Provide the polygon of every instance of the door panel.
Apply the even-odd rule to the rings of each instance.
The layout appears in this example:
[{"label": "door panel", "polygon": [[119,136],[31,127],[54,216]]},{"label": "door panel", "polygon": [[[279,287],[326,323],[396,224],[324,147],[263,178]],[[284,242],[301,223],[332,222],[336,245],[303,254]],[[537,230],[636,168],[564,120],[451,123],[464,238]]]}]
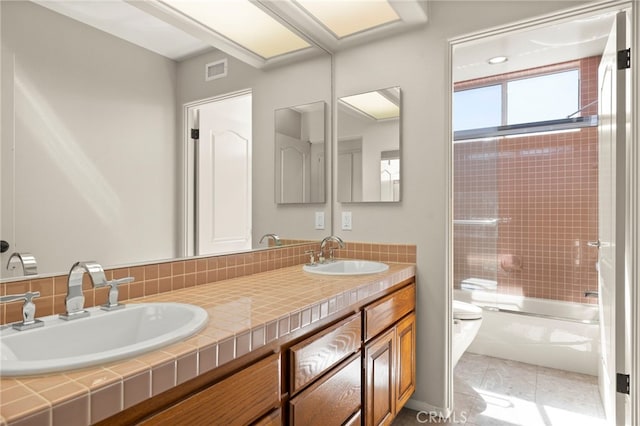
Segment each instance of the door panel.
[{"label": "door panel", "polygon": [[196,216],[196,255],[212,254],[251,249],[251,123],[251,93],[212,102],[198,107],[196,115],[199,119],[200,138],[197,151]]},{"label": "door panel", "polygon": [[416,370],[415,350],[416,340],[416,320],[415,313],[412,313],[397,324],[396,329],[396,375],[396,413],[405,405],[415,390]]},{"label": "door panel", "polygon": [[395,329],[393,328],[368,344],[365,349],[366,374],[365,397],[365,425],[369,426],[378,425],[386,425],[391,424],[395,413],[394,376],[393,372],[394,356],[394,337]]},{"label": "door panel", "polygon": [[599,384],[607,419],[618,424],[624,424],[628,407],[628,396],[616,392],[616,373],[628,372],[627,364],[626,321],[628,311],[625,306],[626,294],[624,270],[625,248],[625,153],[628,134],[626,108],[629,72],[617,69],[617,52],[625,49],[628,44],[626,32],[627,22],[626,13],[621,12],[617,16],[603,55],[599,71],[599,212],[599,233],[598,256],[600,324],[601,330],[601,363],[599,367]]}]

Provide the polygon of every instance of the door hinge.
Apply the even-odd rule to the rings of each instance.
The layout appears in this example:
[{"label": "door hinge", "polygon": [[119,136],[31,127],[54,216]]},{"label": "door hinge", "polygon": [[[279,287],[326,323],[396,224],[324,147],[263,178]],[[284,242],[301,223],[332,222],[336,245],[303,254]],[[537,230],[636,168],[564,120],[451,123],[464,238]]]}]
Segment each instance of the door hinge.
[{"label": "door hinge", "polygon": [[630,69],[631,67],[631,50],[630,48],[625,50],[621,50],[617,52],[617,69],[619,70]]},{"label": "door hinge", "polygon": [[626,374],[617,373],[616,378],[617,379],[616,390],[618,393],[629,394],[630,392],[630,375]]},{"label": "door hinge", "polygon": [[199,140],[199,129],[191,129],[191,138],[194,139]]}]

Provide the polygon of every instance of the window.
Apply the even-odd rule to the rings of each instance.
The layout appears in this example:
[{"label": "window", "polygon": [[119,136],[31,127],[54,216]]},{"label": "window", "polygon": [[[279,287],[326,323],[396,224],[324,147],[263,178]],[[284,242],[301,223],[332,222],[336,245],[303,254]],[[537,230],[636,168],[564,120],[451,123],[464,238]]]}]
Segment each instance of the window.
[{"label": "window", "polygon": [[454,116],[453,123],[454,131],[477,129],[524,123],[530,123],[567,118],[580,109],[579,102],[579,70],[575,69],[561,72],[513,80],[506,80],[500,84],[469,89],[454,92]]},{"label": "window", "polygon": [[517,80],[507,82],[507,124],[518,124],[567,118],[579,109],[579,70],[573,70],[564,72]]},{"label": "window", "polygon": [[498,126],[502,124],[502,85],[494,85],[454,92],[454,131]]}]

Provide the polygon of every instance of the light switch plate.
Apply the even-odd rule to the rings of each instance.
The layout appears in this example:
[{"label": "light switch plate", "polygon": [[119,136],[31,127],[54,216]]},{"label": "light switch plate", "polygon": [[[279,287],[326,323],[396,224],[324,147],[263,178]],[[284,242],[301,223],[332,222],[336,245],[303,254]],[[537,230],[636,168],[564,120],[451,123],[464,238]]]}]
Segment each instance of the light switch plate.
[{"label": "light switch plate", "polygon": [[352,212],[348,211],[343,211],[342,214],[342,230],[352,230]]},{"label": "light switch plate", "polygon": [[315,229],[318,230],[324,230],[325,228],[324,212],[320,211],[321,212],[315,212]]}]

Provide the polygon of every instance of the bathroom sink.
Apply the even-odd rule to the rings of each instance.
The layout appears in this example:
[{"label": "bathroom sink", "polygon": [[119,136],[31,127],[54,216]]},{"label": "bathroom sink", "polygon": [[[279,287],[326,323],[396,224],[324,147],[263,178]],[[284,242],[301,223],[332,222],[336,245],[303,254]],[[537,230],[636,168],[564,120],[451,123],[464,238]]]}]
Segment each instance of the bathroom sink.
[{"label": "bathroom sink", "polygon": [[338,260],[336,261],[323,264],[307,265],[302,266],[304,271],[317,274],[330,275],[362,275],[383,272],[389,269],[388,265],[380,262],[363,260]]},{"label": "bathroom sink", "polygon": [[178,303],[145,303],[143,304],[127,304],[123,309],[109,312],[101,310],[97,307],[88,309],[91,316],[70,321],[63,321],[56,315],[38,318],[46,323],[43,327],[24,331],[18,331],[8,327],[0,331],[0,376],[13,376],[41,374],[91,366],[138,355],[180,341],[202,329],[208,321],[208,313],[198,306]]}]

